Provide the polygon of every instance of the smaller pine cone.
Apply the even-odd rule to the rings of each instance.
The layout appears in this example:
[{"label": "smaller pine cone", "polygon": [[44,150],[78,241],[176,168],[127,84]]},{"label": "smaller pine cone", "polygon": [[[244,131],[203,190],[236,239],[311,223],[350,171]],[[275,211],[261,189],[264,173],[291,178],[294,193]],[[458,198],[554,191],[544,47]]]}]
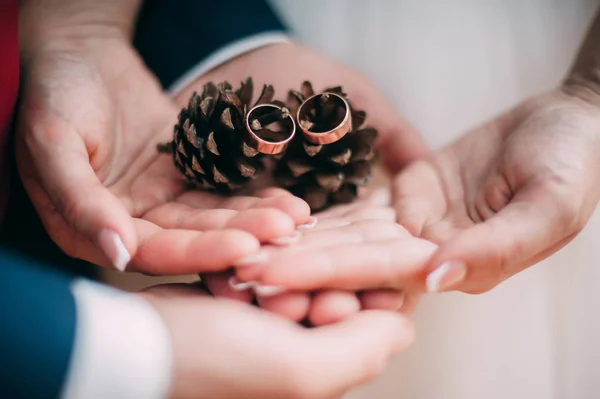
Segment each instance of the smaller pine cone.
[{"label": "smaller pine cone", "polygon": [[[334,204],[351,202],[358,196],[358,188],[369,182],[372,172],[372,166],[379,156],[373,145],[378,133],[375,128],[365,126],[366,112],[353,109],[341,87],[325,89],[322,93],[335,93],[344,97],[349,102],[352,121],[352,130],[335,143],[320,145],[312,144],[298,131],[288,149],[278,162],[274,172],[278,183],[306,201],[313,211],[320,211]],[[296,118],[298,108],[306,99],[314,94],[312,85],[307,81],[302,84],[300,91],[289,91],[286,105],[292,115]],[[332,126],[339,120],[337,112],[342,110],[326,109],[324,105],[318,112],[313,112],[310,125]],[[309,121],[297,121],[298,126]]]},{"label": "smaller pine cone", "polygon": [[[186,177],[190,187],[215,190],[227,194],[243,187],[251,180],[257,177],[265,170],[264,155],[247,145],[244,139],[246,113],[252,108],[253,86],[252,78],[248,78],[237,91],[233,91],[231,85],[226,81],[216,85],[210,82],[205,85],[201,94],[194,92],[189,101],[188,106],[182,109],[178,117],[178,123],[174,126],[173,141],[158,145],[159,152],[170,152],[177,168]],[[254,105],[272,103],[275,91],[271,85],[265,85],[260,96]]]}]

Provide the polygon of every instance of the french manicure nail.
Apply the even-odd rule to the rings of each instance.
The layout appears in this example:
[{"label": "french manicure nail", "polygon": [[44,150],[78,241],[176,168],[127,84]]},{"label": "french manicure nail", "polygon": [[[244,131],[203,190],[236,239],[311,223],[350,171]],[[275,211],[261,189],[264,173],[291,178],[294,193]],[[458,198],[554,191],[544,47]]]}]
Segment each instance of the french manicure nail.
[{"label": "french manicure nail", "polygon": [[231,276],[228,281],[229,287],[235,291],[245,291],[251,288],[253,288],[256,284],[256,282],[252,281],[245,282],[238,280],[236,276]]},{"label": "french manicure nail", "polygon": [[281,287],[277,286],[265,285],[258,284],[254,286],[254,291],[257,296],[264,297],[270,297],[275,296],[283,292],[285,290]]},{"label": "french manicure nail", "polygon": [[98,235],[98,243],[100,247],[116,269],[122,272],[125,271],[127,265],[130,261],[131,257],[119,235],[115,231],[108,229],[102,229]]},{"label": "french manicure nail", "polygon": [[428,275],[426,279],[427,292],[440,292],[452,287],[462,281],[465,277],[467,271],[466,266],[463,262],[454,261],[450,261],[444,263]]},{"label": "french manicure nail", "polygon": [[258,264],[266,262],[268,259],[268,254],[264,252],[258,252],[235,261],[233,266],[238,267],[244,267]]},{"label": "french manicure nail", "polygon": [[298,231],[295,231],[291,236],[281,237],[270,240],[270,243],[274,245],[283,246],[287,246],[296,243],[301,240],[302,234],[302,233]]},{"label": "french manicure nail", "polygon": [[316,216],[310,216],[307,223],[303,224],[298,226],[299,229],[308,229],[312,228],[317,225],[318,219]]}]

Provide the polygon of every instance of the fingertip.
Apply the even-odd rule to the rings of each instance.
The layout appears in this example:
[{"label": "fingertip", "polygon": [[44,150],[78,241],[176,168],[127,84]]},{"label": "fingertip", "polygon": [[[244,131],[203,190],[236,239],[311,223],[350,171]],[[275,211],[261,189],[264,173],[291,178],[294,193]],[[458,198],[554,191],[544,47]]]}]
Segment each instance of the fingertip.
[{"label": "fingertip", "polygon": [[294,292],[290,292],[271,297],[257,297],[257,301],[261,308],[275,313],[293,321],[298,322],[306,318],[308,314],[311,302],[311,299],[308,293]]},{"label": "fingertip", "polygon": [[308,315],[309,320],[312,325],[319,326],[335,323],[340,321],[359,311],[361,306],[360,302],[354,293],[346,291],[332,290],[328,290],[317,293],[314,297]]},{"label": "fingertip", "polygon": [[401,291],[386,289],[380,289],[378,290],[371,290],[360,293],[359,298],[360,296],[361,308],[364,310],[383,310],[398,311],[403,306],[405,294]]}]

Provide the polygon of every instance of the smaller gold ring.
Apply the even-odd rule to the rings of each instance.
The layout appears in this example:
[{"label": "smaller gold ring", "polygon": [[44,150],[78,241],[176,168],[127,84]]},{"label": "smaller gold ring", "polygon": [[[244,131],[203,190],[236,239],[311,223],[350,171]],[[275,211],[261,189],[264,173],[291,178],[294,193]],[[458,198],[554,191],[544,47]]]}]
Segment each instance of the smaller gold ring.
[{"label": "smaller gold ring", "polygon": [[[287,109],[273,104],[260,104],[249,110],[245,119],[246,135],[245,133],[246,144],[257,151],[264,154],[278,154],[285,151],[295,134],[296,129],[296,125],[294,120]],[[274,135],[282,134],[279,132],[275,132],[263,128],[274,122],[280,122],[281,126],[287,129],[284,140],[271,140],[267,138],[260,137],[257,133],[258,130],[266,130]],[[266,120],[266,123],[261,123],[261,118]]]},{"label": "smaller gold ring", "polygon": [[[299,126],[305,138],[310,142],[318,145],[334,143],[339,140],[352,130],[352,124],[350,106],[344,97],[335,93],[327,92],[314,95],[305,100],[300,106],[297,113],[297,118]],[[336,126],[331,129],[324,131],[311,131],[312,126],[307,126],[304,122],[308,113],[315,106],[321,106],[316,103],[319,102],[334,101],[340,104],[345,111],[343,118]]]}]

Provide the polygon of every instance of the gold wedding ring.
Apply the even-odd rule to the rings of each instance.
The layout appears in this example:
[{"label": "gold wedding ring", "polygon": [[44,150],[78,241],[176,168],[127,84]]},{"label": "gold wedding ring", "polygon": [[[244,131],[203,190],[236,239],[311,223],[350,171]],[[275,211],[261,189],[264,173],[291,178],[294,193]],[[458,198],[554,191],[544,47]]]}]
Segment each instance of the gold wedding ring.
[{"label": "gold wedding ring", "polygon": [[[297,118],[299,126],[305,138],[310,142],[318,145],[334,143],[339,140],[352,130],[352,121],[351,117],[350,106],[344,97],[335,93],[329,92],[314,95],[305,100],[300,106],[297,113]],[[324,126],[320,123],[311,120],[309,113],[314,112],[313,118],[319,116],[318,112],[324,110],[327,106],[332,107],[335,114],[329,115],[335,117],[331,123],[327,122]]]},{"label": "gold wedding ring", "polygon": [[[295,134],[296,129],[296,125],[294,120],[287,109],[273,104],[260,104],[249,110],[245,119],[246,135],[246,144],[257,151],[264,154],[278,154],[284,151],[287,147]],[[269,129],[266,127],[277,122],[282,129],[278,131]]]}]

